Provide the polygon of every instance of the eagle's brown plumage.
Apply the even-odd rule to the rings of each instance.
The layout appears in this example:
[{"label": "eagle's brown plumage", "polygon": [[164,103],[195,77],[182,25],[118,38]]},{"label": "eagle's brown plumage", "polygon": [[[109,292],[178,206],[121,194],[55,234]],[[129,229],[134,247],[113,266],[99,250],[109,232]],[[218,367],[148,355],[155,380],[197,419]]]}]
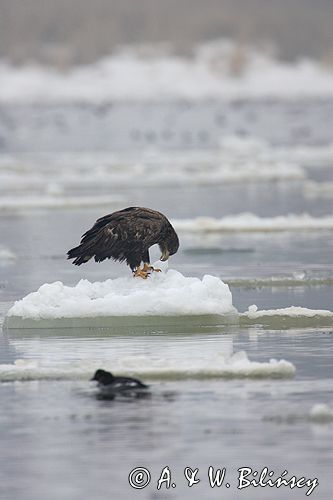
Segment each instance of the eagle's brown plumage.
[{"label": "eagle's brown plumage", "polygon": [[140,268],[141,261],[149,265],[149,249],[153,244],[158,244],[162,252],[161,260],[167,260],[169,256],[177,252],[179,245],[178,237],[174,229],[166,217],[160,212],[146,208],[138,207],[130,207],[105,216],[97,220],[95,224],[82,237],[80,245],[68,251],[68,259],[74,259],[73,264],[78,265],[87,262],[92,258],[97,262],[112,258],[116,261],[126,261],[132,271]]}]

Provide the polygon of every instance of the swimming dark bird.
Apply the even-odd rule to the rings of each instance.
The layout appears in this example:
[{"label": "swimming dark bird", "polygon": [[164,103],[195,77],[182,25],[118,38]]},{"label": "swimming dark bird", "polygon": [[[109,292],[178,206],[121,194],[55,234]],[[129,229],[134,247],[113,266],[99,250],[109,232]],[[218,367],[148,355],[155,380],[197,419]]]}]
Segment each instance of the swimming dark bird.
[{"label": "swimming dark bird", "polygon": [[98,369],[95,373],[91,381],[97,381],[100,388],[103,389],[103,388],[115,393],[120,392],[126,391],[130,391],[144,389],[148,389],[148,386],[137,379],[129,377],[121,377],[115,376],[111,373],[102,369]]},{"label": "swimming dark bird", "polygon": [[176,253],[179,247],[179,239],[172,225],[162,213],[151,209],[139,207],[131,207],[109,214],[97,220],[91,229],[83,234],[80,245],[68,251],[68,259],[74,259],[73,264],[80,265],[87,262],[93,257],[97,263],[111,258],[116,261],[126,261],[135,277],[147,278],[150,272],[159,270],[150,265],[149,248],[153,245],[158,244],[162,253],[160,260],[165,261],[172,255]]}]

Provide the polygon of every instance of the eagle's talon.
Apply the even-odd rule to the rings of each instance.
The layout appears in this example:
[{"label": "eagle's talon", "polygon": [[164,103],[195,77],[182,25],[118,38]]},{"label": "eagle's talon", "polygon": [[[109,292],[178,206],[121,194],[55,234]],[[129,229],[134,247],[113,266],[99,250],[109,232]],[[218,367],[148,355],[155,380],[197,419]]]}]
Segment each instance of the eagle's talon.
[{"label": "eagle's talon", "polygon": [[143,279],[147,279],[149,275],[149,273],[143,269],[139,268],[133,272],[133,277],[139,277]]},{"label": "eagle's talon", "polygon": [[146,263],[145,263],[143,267],[143,271],[148,273],[155,272],[153,271],[157,272],[161,272],[161,269],[157,268],[155,268],[152,266]]}]

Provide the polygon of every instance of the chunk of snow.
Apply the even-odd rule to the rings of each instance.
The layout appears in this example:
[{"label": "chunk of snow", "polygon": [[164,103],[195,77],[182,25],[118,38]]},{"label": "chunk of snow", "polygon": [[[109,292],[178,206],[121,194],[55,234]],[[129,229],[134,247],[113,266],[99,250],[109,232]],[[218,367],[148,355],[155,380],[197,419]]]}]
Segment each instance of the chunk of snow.
[{"label": "chunk of snow", "polygon": [[192,277],[186,277],[174,270],[170,270],[166,273],[154,273],[146,280],[141,279],[130,276],[93,283],[83,279],[76,286],[70,287],[59,281],[49,284],[44,284],[35,292],[29,294],[14,304],[6,315],[37,320],[42,319],[124,316],[173,316],[196,315],[222,315],[236,312],[232,304],[232,296],[228,286],[217,277],[206,275],[201,279]]},{"label": "chunk of snow", "polygon": [[[139,356],[132,356],[110,361],[110,364],[103,362],[103,368],[119,375],[131,375],[142,377],[146,379],[156,379],[175,380],[193,378],[197,379],[212,378],[288,378],[293,376],[295,372],[295,366],[288,361],[271,359],[267,362],[249,361],[246,351],[242,351],[229,355],[217,353],[208,359],[193,358],[184,358],[182,362],[175,358],[162,355],[157,357]],[[28,360],[16,360],[14,364],[0,364],[0,381],[58,379],[90,379],[95,370],[101,367],[101,361],[85,361],[73,362],[71,366],[59,364],[47,366],[40,361]]]},{"label": "chunk of snow", "polygon": [[249,306],[248,310],[241,315],[247,317],[250,319],[255,319],[263,317],[272,316],[287,316],[293,318],[301,317],[308,318],[312,318],[318,316],[333,318],[333,312],[328,310],[322,310],[310,309],[302,307],[291,306],[286,308],[265,310],[258,310],[258,308],[256,305]]},{"label": "chunk of snow", "polygon": [[332,422],[333,420],[333,409],[331,409],[328,405],[324,404],[315,404],[312,408],[310,412],[310,420],[319,423]]},{"label": "chunk of snow", "polygon": [[207,232],[256,231],[270,232],[279,231],[325,229],[329,229],[333,228],[333,216],[317,217],[313,217],[307,214],[291,214],[284,216],[268,217],[264,218],[251,213],[242,213],[240,214],[227,216],[219,219],[211,217],[200,217],[192,219],[181,219],[173,220],[172,222],[176,230],[180,231],[198,233]]},{"label": "chunk of snow", "polygon": [[0,263],[1,265],[1,261],[12,261],[16,259],[16,256],[10,249],[3,247],[0,246]]}]

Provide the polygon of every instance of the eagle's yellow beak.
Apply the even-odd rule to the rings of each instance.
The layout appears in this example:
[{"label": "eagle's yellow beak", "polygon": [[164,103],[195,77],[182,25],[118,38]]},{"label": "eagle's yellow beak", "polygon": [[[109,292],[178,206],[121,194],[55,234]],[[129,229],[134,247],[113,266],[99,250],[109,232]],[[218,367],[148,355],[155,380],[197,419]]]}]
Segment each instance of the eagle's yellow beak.
[{"label": "eagle's yellow beak", "polygon": [[170,255],[169,251],[168,250],[164,250],[160,258],[161,261],[167,261]]}]

